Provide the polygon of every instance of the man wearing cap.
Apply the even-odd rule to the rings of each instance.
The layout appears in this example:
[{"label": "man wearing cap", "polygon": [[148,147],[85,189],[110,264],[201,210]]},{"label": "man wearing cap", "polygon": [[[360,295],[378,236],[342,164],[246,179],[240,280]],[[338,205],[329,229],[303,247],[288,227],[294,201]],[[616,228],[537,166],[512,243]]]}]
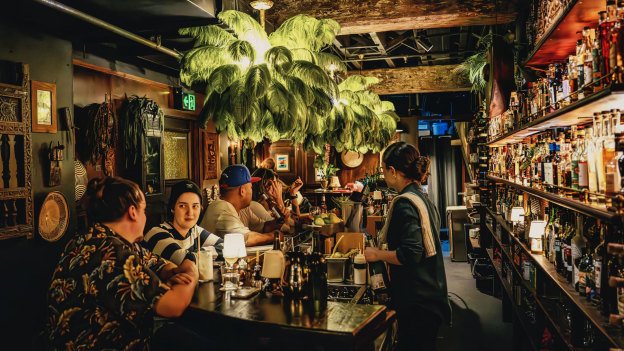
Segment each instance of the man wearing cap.
[{"label": "man wearing cap", "polygon": [[172,187],[168,207],[170,220],[152,228],[144,237],[142,244],[149,250],[178,265],[187,259],[196,262],[196,258],[193,253],[198,251],[199,247],[211,250],[216,255],[220,255],[223,247],[223,239],[197,225],[201,211],[201,193],[199,188],[193,181],[185,180],[177,183]]},{"label": "man wearing cap", "polygon": [[261,179],[256,177],[251,177],[250,173],[246,166],[242,165],[232,165],[223,170],[219,181],[221,194],[221,199],[212,202],[207,208],[201,223],[201,226],[221,237],[229,233],[239,233],[244,235],[247,246],[251,246],[260,245],[272,242],[274,237],[272,231],[279,229],[281,225],[275,220],[265,222],[261,232],[252,231],[242,222],[238,212],[248,207],[251,203],[253,190],[252,183]]}]

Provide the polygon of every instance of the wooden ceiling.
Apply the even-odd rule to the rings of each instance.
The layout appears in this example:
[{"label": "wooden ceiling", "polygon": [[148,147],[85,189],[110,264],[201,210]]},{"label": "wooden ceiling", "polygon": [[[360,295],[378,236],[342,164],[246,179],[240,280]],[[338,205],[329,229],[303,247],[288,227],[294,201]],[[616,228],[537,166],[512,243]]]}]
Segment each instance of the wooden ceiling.
[{"label": "wooden ceiling", "polygon": [[[512,22],[516,17],[516,6],[517,0],[274,0],[274,7],[267,12],[267,20],[277,26],[287,19],[298,14],[307,14],[317,18],[331,18],[337,21],[342,27],[340,35],[420,29],[500,24]],[[252,0],[240,0],[248,4]]]}]

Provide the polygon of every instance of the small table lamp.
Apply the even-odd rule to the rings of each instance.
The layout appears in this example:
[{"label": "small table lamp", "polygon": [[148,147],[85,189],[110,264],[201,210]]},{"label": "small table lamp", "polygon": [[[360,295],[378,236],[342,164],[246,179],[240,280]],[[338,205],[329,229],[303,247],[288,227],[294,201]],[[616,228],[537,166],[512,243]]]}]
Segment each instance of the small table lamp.
[{"label": "small table lamp", "polygon": [[330,178],[330,182],[329,187],[332,188],[340,188],[340,182],[338,176],[333,176]]},{"label": "small table lamp", "polygon": [[246,257],[246,250],[244,236],[241,234],[225,234],[224,239],[223,255],[227,263],[228,263],[233,265],[239,258]]},{"label": "small table lamp", "polygon": [[530,245],[530,249],[532,253],[540,254],[544,254],[544,238],[545,230],[547,222],[543,220],[533,220],[530,225],[529,235]]}]

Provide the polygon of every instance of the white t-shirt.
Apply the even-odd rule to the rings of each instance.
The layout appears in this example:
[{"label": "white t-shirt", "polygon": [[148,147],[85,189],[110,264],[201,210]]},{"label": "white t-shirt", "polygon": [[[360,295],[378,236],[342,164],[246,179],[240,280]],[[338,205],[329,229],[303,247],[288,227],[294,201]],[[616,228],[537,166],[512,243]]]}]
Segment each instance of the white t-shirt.
[{"label": "white t-shirt", "polygon": [[264,224],[265,222],[270,221],[274,219],[268,211],[259,203],[255,201],[251,201],[250,206],[247,207],[238,212],[239,216],[242,223],[252,231],[259,232],[263,232]]},{"label": "white t-shirt", "polygon": [[246,242],[249,233],[251,231],[241,220],[233,205],[227,201],[221,199],[217,199],[208,206],[201,223],[201,227],[221,237],[229,233],[238,233],[243,234]]}]

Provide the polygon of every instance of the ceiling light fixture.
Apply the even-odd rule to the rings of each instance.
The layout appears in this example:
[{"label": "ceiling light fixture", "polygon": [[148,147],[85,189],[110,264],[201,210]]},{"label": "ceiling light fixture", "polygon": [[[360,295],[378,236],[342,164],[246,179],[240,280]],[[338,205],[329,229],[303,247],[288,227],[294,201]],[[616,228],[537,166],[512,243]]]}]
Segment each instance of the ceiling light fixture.
[{"label": "ceiling light fixture", "polygon": [[250,6],[253,8],[260,11],[260,21],[263,28],[264,30],[265,28],[265,11],[272,8],[273,4],[274,4],[273,1],[269,0],[258,0],[250,2]]}]

